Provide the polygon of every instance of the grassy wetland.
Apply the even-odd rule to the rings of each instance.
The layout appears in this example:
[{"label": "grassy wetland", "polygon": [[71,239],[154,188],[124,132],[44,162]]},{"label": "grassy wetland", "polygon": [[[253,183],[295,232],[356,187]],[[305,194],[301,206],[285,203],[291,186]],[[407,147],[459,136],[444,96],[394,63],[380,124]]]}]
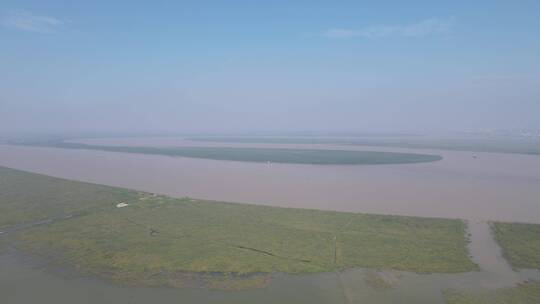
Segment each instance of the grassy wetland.
[{"label": "grassy wetland", "polygon": [[[504,257],[515,270],[534,269],[540,269],[540,224],[519,223],[491,222],[490,227],[495,239],[500,246]],[[468,289],[448,289],[443,291],[443,295],[446,303],[451,304],[504,304],[527,304],[540,303],[540,282],[533,280],[526,280],[514,286],[491,289],[486,288]]]},{"label": "grassy wetland", "polygon": [[[108,279],[119,283],[139,285],[196,286],[224,289],[241,289],[266,285],[271,273],[288,273],[295,274],[329,272],[358,267],[401,270],[419,273],[448,273],[478,270],[468,256],[464,222],[460,220],[360,214],[260,206],[200,200],[188,198],[178,199],[147,193],[71,181],[1,168],[0,196],[1,226],[9,238],[10,246],[63,265],[71,266],[81,273]],[[41,212],[24,212],[16,210],[15,205],[25,211],[37,206]],[[121,208],[116,207],[120,202],[128,205]],[[28,185],[22,189],[14,186],[19,184]]]},{"label": "grassy wetland", "polygon": [[531,268],[540,269],[540,224],[518,223],[506,223],[496,222],[492,224],[492,229],[496,240],[502,248],[503,254],[513,268]]}]

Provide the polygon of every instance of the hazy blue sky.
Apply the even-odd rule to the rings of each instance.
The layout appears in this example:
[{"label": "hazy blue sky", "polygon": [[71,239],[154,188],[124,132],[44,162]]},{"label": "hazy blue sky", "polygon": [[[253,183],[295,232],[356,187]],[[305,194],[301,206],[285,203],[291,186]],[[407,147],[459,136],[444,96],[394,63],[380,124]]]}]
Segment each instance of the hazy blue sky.
[{"label": "hazy blue sky", "polygon": [[0,5],[0,129],[5,132],[24,131],[47,132],[69,131],[112,132],[167,131],[192,132],[196,131],[329,130],[413,132],[510,128],[540,128],[540,1],[182,1],[49,1],[1,0]]}]

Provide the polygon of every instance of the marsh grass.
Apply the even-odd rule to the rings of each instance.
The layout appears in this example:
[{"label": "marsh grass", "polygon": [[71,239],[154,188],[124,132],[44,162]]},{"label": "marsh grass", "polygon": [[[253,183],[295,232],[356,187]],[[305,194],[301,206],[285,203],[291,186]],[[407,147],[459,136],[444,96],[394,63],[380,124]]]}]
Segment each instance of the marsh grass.
[{"label": "marsh grass", "polygon": [[[259,286],[266,281],[266,277],[257,277],[252,274],[287,273],[295,274],[327,272],[355,267],[404,270],[420,273],[445,272],[464,272],[478,269],[468,256],[464,222],[459,220],[359,214],[313,210],[284,208],[191,199],[179,199],[116,188],[69,181],[7,169],[0,169],[1,210],[11,214],[14,219],[4,218],[4,225],[40,219],[62,213],[78,212],[77,216],[22,230],[16,234],[16,246],[23,250],[76,268],[79,272],[129,284],[182,286],[182,274],[222,274],[202,285],[223,288],[229,281],[234,287]],[[24,211],[40,207],[41,213],[19,211],[17,205]],[[119,201],[129,203],[127,207],[115,208]],[[9,187],[23,182],[27,187]]]},{"label": "marsh grass", "polygon": [[540,224],[516,223],[511,223],[493,222],[491,226],[496,240],[502,249],[504,257],[508,260],[512,267],[517,268],[533,268],[540,269]]}]

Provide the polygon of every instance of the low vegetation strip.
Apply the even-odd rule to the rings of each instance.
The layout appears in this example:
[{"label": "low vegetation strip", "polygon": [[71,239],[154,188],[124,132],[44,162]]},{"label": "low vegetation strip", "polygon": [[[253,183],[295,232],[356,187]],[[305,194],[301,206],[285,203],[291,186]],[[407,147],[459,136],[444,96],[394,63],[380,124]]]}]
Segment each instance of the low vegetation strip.
[{"label": "low vegetation strip", "polygon": [[150,154],[221,160],[272,163],[316,164],[321,165],[360,165],[417,163],[437,161],[443,158],[438,155],[372,151],[323,150],[319,149],[291,149],[257,148],[215,147],[147,147],[113,146],[92,145],[76,143],[60,142],[50,142],[48,143],[36,143],[35,145],[49,146],[61,148],[76,149],[86,149],[116,152]]},{"label": "low vegetation strip", "polygon": [[496,240],[499,244],[505,257],[514,268],[533,268],[540,269],[540,224],[516,223],[506,223],[496,222],[492,224],[492,229]]},{"label": "low vegetation strip", "polygon": [[535,304],[540,303],[540,283],[536,282],[526,282],[514,287],[504,288],[492,290],[463,291],[455,290],[445,290],[443,294],[447,304]]},{"label": "low vegetation strip", "polygon": [[395,134],[392,136],[385,136],[381,135],[377,136],[371,135],[344,138],[334,137],[317,137],[313,136],[303,137],[298,136],[284,137],[280,137],[262,136],[258,137],[238,136],[220,136],[192,137],[188,140],[203,142],[236,143],[258,143],[281,144],[330,144],[347,145],[368,146],[389,147],[419,149],[434,149],[481,152],[511,153],[536,155],[540,155],[540,141],[521,138],[450,138],[442,139],[411,135],[407,136]]},{"label": "low vegetation strip", "polygon": [[[185,274],[229,274],[235,278],[263,273],[311,273],[331,271],[354,267],[403,270],[421,273],[442,272],[464,272],[478,269],[468,257],[465,224],[460,220],[357,214],[314,210],[282,208],[189,199],[179,199],[122,189],[69,181],[2,168],[0,172],[0,215],[5,211],[13,213],[13,205],[18,204],[24,211],[39,204],[43,213],[38,216],[34,214],[14,213],[22,222],[62,213],[79,212],[79,216],[54,221],[46,225],[34,226],[12,235],[16,248],[72,266],[81,272],[120,281],[141,284],[162,284],[181,286],[175,279],[193,276]],[[13,188],[8,186],[14,183],[26,183],[29,187]],[[122,208],[115,207],[120,201],[128,205]],[[74,192],[80,196],[70,204]],[[89,202],[90,207],[80,206],[84,202]],[[255,282],[266,282],[259,277]]]}]

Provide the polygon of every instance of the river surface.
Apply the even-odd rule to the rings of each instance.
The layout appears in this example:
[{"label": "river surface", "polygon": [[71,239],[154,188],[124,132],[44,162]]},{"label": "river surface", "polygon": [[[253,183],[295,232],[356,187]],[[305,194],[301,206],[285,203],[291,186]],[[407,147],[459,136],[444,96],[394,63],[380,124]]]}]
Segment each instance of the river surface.
[{"label": "river surface", "polygon": [[[13,168],[76,180],[129,188],[177,197],[187,196],[196,198],[291,207],[385,214],[415,215],[480,220],[496,220],[540,223],[540,156],[511,154],[460,152],[452,151],[370,148],[376,150],[439,154],[444,160],[428,163],[387,165],[308,165],[255,163],[111,152],[92,150],[77,150],[16,146],[0,146],[0,165]],[[320,145],[250,145],[247,146],[367,150],[363,147]],[[178,140],[179,144],[205,145],[214,143],[191,142]],[[134,145],[144,145],[144,139],[131,139]],[[145,139],[153,145],[159,146],[158,139]],[[123,145],[131,143],[126,139],[114,139]],[[245,144],[235,144],[231,146],[246,146]]]},{"label": "river surface", "polygon": [[540,223],[540,157],[514,154],[480,153],[449,151],[316,145],[235,144],[193,142],[168,138],[141,139],[90,139],[82,141],[89,144],[151,146],[217,145],[222,146],[338,149],[396,151],[437,154],[443,156],[443,160],[431,163],[396,165],[319,166],[315,165],[265,164],[85,150],[14,146],[0,146],[0,166],[40,173],[65,178],[164,194],[177,197],[187,196],[208,199],[292,207],[386,214],[429,216],[467,219],[471,236],[470,253],[482,271],[457,274],[436,274],[424,275],[391,271],[384,274],[397,278],[397,283],[391,290],[377,290],[365,283],[368,270],[354,269],[343,272],[301,276],[277,274],[267,288],[237,292],[228,292],[197,289],[143,288],[116,286],[99,280],[55,273],[10,251],[0,254],[0,296],[3,303],[319,303],[444,303],[440,291],[446,288],[494,288],[512,286],[527,279],[540,280],[540,272],[536,270],[513,271],[501,255],[500,249],[492,238],[487,221],[498,220]]}]

